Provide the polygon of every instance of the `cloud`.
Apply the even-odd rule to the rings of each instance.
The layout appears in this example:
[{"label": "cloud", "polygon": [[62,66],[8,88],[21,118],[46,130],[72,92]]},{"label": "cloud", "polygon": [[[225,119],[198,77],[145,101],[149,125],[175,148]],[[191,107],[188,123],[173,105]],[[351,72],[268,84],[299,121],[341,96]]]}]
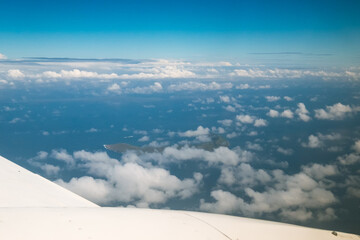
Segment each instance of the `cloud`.
[{"label": "cloud", "polygon": [[269,116],[273,118],[281,116],[279,115],[281,114],[277,111],[272,109],[271,108],[267,114]]},{"label": "cloud", "polygon": [[304,147],[313,148],[320,148],[325,146],[325,141],[335,141],[341,139],[341,135],[339,134],[334,133],[330,134],[325,134],[318,133],[316,136],[311,134],[308,138],[308,143],[302,143],[303,148]]},{"label": "cloud", "polygon": [[353,109],[348,105],[344,105],[340,103],[337,103],[331,106],[326,106],[326,109],[316,109],[315,112],[315,118],[319,119],[328,120],[342,120],[353,112]]},{"label": "cloud", "polygon": [[185,82],[177,84],[171,84],[167,89],[170,91],[185,91],[183,90],[198,91],[217,90],[231,89],[233,86],[233,84],[231,83],[219,83],[212,81],[214,82],[209,83],[195,82],[191,81],[189,82]]},{"label": "cloud", "polygon": [[3,54],[0,53],[0,60],[4,60],[8,58]]},{"label": "cloud", "polygon": [[263,127],[268,125],[267,121],[263,119],[256,119],[254,123],[254,126],[257,127]]},{"label": "cloud", "polygon": [[75,164],[75,160],[72,155],[70,155],[65,149],[61,149],[59,150],[52,150],[51,155],[51,157],[57,160],[65,162],[68,166],[73,167]]},{"label": "cloud", "polygon": [[294,116],[293,112],[290,110],[285,110],[279,115],[282,117],[292,119]]},{"label": "cloud", "polygon": [[93,72],[76,69],[72,69],[74,70],[61,70],[60,73],[55,72],[51,71],[47,71],[42,73],[41,77],[49,78],[53,78],[76,79],[90,78],[101,79],[115,79],[120,77],[116,73],[104,74],[100,74],[96,72]]},{"label": "cloud", "polygon": [[121,90],[121,87],[116,83],[115,83],[111,85],[107,88],[107,90],[117,92]]},{"label": "cloud", "polygon": [[222,120],[218,120],[217,122],[223,125],[223,126],[230,127],[232,125],[233,121],[234,120],[229,119],[226,119]]},{"label": "cloud", "polygon": [[[202,175],[199,173],[194,173],[193,178],[188,178],[181,180],[166,170],[158,167],[154,167],[150,166],[146,167],[133,162],[119,161],[110,157],[104,152],[94,152],[78,151],[73,154],[74,158],[82,162],[80,166],[93,176],[85,176],[78,178],[73,178],[68,182],[59,179],[57,183],[70,190],[88,199],[100,204],[113,204],[130,203],[135,202],[137,205],[148,206],[152,204],[159,204],[164,203],[172,198],[177,198],[184,199],[189,197],[198,191],[198,186],[202,180]],[[131,155],[134,157],[137,155]]]},{"label": "cloud", "polygon": [[267,114],[269,116],[273,118],[281,117],[286,118],[292,119],[294,117],[294,113],[290,110],[285,110],[281,113],[280,113],[277,111],[272,109],[271,108]]},{"label": "cloud", "polygon": [[295,111],[296,113],[302,121],[307,122],[311,120],[311,117],[307,114],[309,114],[309,111],[308,111],[303,103],[298,103],[298,109]]},{"label": "cloud", "polygon": [[230,102],[230,97],[228,96],[219,96],[221,102],[228,103]]},{"label": "cloud", "polygon": [[352,147],[353,150],[355,150],[355,152],[360,153],[360,140],[357,140]]},{"label": "cloud", "polygon": [[272,102],[280,100],[280,97],[276,96],[265,96],[265,97],[268,102]]},{"label": "cloud", "polygon": [[290,155],[292,155],[294,151],[291,149],[286,149],[279,147],[277,148],[277,152],[281,153],[281,154],[289,156]]},{"label": "cloud", "polygon": [[[202,199],[200,203],[200,210],[222,213],[237,214],[248,216],[263,216],[268,213],[280,216],[289,220],[302,221],[313,219],[323,221],[336,216],[333,210],[327,210],[330,206],[338,202],[333,193],[324,187],[324,181],[328,181],[327,177],[336,176],[338,173],[336,166],[315,164],[303,167],[301,172],[291,175],[284,174],[282,170],[276,170],[269,172],[262,170],[255,170],[248,164],[242,163],[240,166],[231,168],[223,168],[219,180],[219,184],[224,184],[233,189],[242,189],[244,192],[244,197],[239,197],[229,191],[219,190],[215,190],[210,193],[215,202],[207,202]],[[256,186],[261,186],[266,183],[266,188],[262,190],[254,190]],[[300,216],[295,216],[297,212]],[[319,218],[320,214],[323,217]]]},{"label": "cloud", "polygon": [[346,165],[352,165],[360,162],[360,155],[353,153],[349,153],[351,154],[342,155],[344,156],[340,156],[336,159],[341,163],[339,164]]},{"label": "cloud", "polygon": [[209,128],[205,128],[201,126],[197,126],[199,127],[195,130],[188,130],[184,132],[179,132],[178,135],[182,137],[197,137],[203,135],[208,135],[210,133],[210,129]]},{"label": "cloud", "polygon": [[239,149],[231,150],[226,147],[221,147],[217,148],[212,151],[207,151],[203,149],[184,147],[180,149],[173,147],[166,147],[163,152],[162,157],[166,159],[166,161],[174,161],[193,160],[195,159],[205,161],[211,164],[217,164],[221,163],[227,165],[236,165],[241,162],[245,162],[251,160],[253,156],[250,152]]},{"label": "cloud", "polygon": [[129,92],[141,94],[152,93],[157,92],[161,92],[163,89],[162,84],[158,82],[154,82],[154,84],[149,86],[143,87],[136,87],[132,89],[127,89],[127,92]]},{"label": "cloud", "polygon": [[147,136],[144,136],[142,137],[137,141],[141,142],[145,142],[150,140],[151,139]]},{"label": "cloud", "polygon": [[233,106],[229,105],[223,108],[226,109],[224,110],[231,112],[236,112],[236,110]]},{"label": "cloud", "polygon": [[287,101],[293,101],[294,99],[288,96],[284,96],[283,98]]},{"label": "cloud", "polygon": [[10,69],[9,71],[8,69],[8,73],[7,75],[11,78],[16,79],[23,78],[26,76],[18,69]]},{"label": "cloud", "polygon": [[236,120],[242,123],[247,124],[252,124],[255,120],[256,118],[254,116],[246,115],[240,114],[242,115],[237,115],[236,118]]},{"label": "cloud", "polygon": [[322,70],[318,71],[303,70],[283,69],[276,68],[274,69],[270,69],[262,68],[264,69],[256,68],[251,68],[247,69],[236,69],[228,75],[236,77],[255,78],[263,78],[278,79],[289,78],[291,79],[307,77],[313,77],[325,79],[342,77],[347,76],[352,76],[353,78],[354,74],[348,74],[344,71],[345,72],[327,72]]},{"label": "cloud", "polygon": [[323,147],[324,143],[319,139],[319,137],[312,135],[311,134],[308,138],[308,143],[302,143],[303,148],[304,147],[313,148],[318,148]]}]

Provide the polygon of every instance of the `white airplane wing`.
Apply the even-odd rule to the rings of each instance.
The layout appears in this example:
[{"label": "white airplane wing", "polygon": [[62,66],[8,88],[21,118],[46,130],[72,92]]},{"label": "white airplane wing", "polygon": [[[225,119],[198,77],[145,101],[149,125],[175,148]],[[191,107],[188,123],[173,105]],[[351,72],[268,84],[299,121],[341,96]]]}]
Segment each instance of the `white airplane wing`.
[{"label": "white airplane wing", "polygon": [[196,212],[163,210],[100,207],[69,191],[15,164],[4,158],[0,157],[0,240],[50,240],[80,240],[91,239],[95,240],[136,239],[153,239],[158,240],[167,239],[234,239],[269,240],[313,240],[360,239],[357,235],[331,231],[308,228],[294,225],[231,216]]}]

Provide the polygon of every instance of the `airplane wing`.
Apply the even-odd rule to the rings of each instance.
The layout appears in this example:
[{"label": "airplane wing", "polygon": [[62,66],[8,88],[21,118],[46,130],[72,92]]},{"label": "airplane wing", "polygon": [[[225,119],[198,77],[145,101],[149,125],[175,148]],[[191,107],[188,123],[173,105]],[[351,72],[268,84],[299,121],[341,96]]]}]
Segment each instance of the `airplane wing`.
[{"label": "airplane wing", "polygon": [[360,239],[358,235],[302,227],[294,225],[216,214],[182,211],[124,208],[116,208],[100,207],[69,191],[15,164],[0,156],[0,239],[9,240],[38,240],[91,239],[95,240],[136,239],[154,239],[158,240],[167,239],[218,239],[291,240]]}]

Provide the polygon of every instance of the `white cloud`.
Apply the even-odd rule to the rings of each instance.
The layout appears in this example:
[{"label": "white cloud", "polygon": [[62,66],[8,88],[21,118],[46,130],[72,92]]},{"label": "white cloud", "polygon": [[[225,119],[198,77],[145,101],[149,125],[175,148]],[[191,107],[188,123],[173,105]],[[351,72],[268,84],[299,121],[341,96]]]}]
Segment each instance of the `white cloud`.
[{"label": "white cloud", "polygon": [[44,171],[47,176],[52,176],[50,177],[57,176],[60,170],[60,167],[49,164],[44,164],[39,167]]},{"label": "white cloud", "polygon": [[346,165],[352,165],[357,163],[360,162],[360,155],[353,153],[349,153],[351,154],[342,155],[344,156],[340,156],[336,159],[341,163],[339,164]]},{"label": "white cloud", "polygon": [[163,89],[162,84],[158,82],[154,82],[154,84],[149,86],[143,87],[136,87],[132,89],[129,89],[126,91],[140,94],[152,93],[157,92],[161,92]]},{"label": "white cloud", "polygon": [[302,121],[307,122],[312,119],[310,117],[308,114],[309,114],[309,111],[308,111],[303,103],[298,103],[298,109],[296,111],[296,115],[297,113],[299,117]]},{"label": "white cloud", "polygon": [[241,84],[238,86],[236,86],[236,89],[249,89],[250,88],[249,84],[245,83],[247,84]]},{"label": "white cloud", "polygon": [[230,127],[232,125],[233,121],[234,120],[229,119],[225,119],[223,120],[218,120],[217,122],[227,127]]},{"label": "white cloud", "polygon": [[[123,163],[115,159],[111,158],[104,152],[98,152],[94,153],[83,151],[74,152],[73,157],[82,161],[81,167],[87,169],[88,173],[100,178],[97,179],[92,176],[85,176],[78,178],[74,178],[67,182],[58,179],[57,183],[80,195],[97,203],[102,204],[113,204],[134,202],[138,205],[147,206],[154,204],[164,203],[172,198],[179,198],[184,199],[189,197],[198,191],[198,186],[202,180],[202,175],[199,173],[194,173],[193,178],[188,178],[181,180],[175,176],[170,174],[170,172],[162,168],[149,166],[145,167],[133,162],[122,161]],[[136,158],[135,153],[131,156]]]},{"label": "white cloud", "polygon": [[317,119],[332,120],[341,120],[353,112],[353,109],[348,105],[344,105],[340,103],[338,103],[331,106],[326,106],[326,110],[322,109],[316,109],[315,112],[315,116]]},{"label": "white cloud", "polygon": [[265,97],[268,102],[272,102],[280,100],[280,97],[276,96],[267,96]]},{"label": "white cloud", "polygon": [[8,58],[3,54],[0,53],[0,60],[4,60]]},{"label": "white cloud", "polygon": [[303,143],[302,145],[303,147],[314,148],[319,148],[323,146],[324,145],[322,141],[319,138],[319,137],[312,135],[311,134],[308,138],[308,143]]},{"label": "white cloud", "polygon": [[179,132],[178,135],[182,137],[197,137],[203,135],[208,135],[210,133],[210,129],[209,128],[205,128],[201,126],[197,126],[199,127],[195,130],[188,130],[184,132]]},{"label": "white cloud", "polygon": [[226,96],[219,96],[221,102],[228,103],[230,102],[230,97],[225,95]]},{"label": "white cloud", "polygon": [[11,124],[13,124],[24,121],[25,120],[23,120],[20,118],[14,118],[10,121],[8,122]]},{"label": "white cloud", "polygon": [[107,90],[117,92],[121,90],[121,87],[116,83],[115,83],[111,85],[107,88]]},{"label": "white cloud", "polygon": [[291,149],[286,149],[279,147],[277,148],[277,152],[282,153],[280,154],[288,155],[288,156],[293,154],[293,150]]},{"label": "white cloud", "polygon": [[254,123],[254,126],[257,127],[263,127],[268,125],[267,121],[263,119],[256,119]]},{"label": "white cloud", "polygon": [[284,96],[283,98],[287,101],[293,101],[294,99],[288,96]]},{"label": "white cloud", "polygon": [[16,79],[25,77],[25,75],[18,69],[11,69],[9,70],[8,71],[8,75],[11,79],[12,78]]},{"label": "white cloud", "polygon": [[241,114],[243,115],[237,115],[236,117],[237,121],[238,121],[245,124],[251,124],[255,121],[255,117],[249,115],[245,115]]},{"label": "white cloud", "polygon": [[313,148],[320,148],[325,146],[325,141],[335,141],[341,139],[341,135],[339,134],[334,133],[330,134],[324,134],[318,133],[317,136],[311,134],[308,138],[308,143],[302,143],[303,148],[304,147]]},{"label": "white cloud", "polygon": [[147,136],[144,136],[142,137],[137,141],[141,142],[145,142],[150,140],[151,139]]},{"label": "white cloud", "polygon": [[313,216],[312,212],[304,208],[298,208],[300,209],[292,210],[288,209],[284,210],[285,209],[281,210],[280,215],[281,216],[286,219],[291,220],[293,220],[303,222],[313,218]]},{"label": "white cloud", "polygon": [[357,140],[352,147],[352,149],[356,151],[358,153],[360,153],[360,140]]},{"label": "white cloud", "polygon": [[203,149],[192,148],[186,147],[179,149],[172,147],[167,147],[163,152],[163,157],[168,160],[174,161],[181,160],[192,160],[196,159],[205,161],[212,164],[221,163],[227,165],[236,165],[241,162],[249,161],[252,157],[252,154],[250,152],[241,150],[242,149],[231,150],[226,147],[221,147],[217,148],[210,152]]},{"label": "white cloud", "polygon": [[277,69],[279,68],[271,69],[249,68],[251,69],[236,69],[230,73],[230,76],[250,78],[268,78],[275,79],[290,78],[295,79],[293,78],[311,77],[315,77],[324,79],[340,77],[348,76],[352,76],[352,73],[340,72],[328,72],[320,70],[320,71],[301,70],[283,69]]},{"label": "white cloud", "polygon": [[64,162],[69,166],[72,167],[75,165],[75,160],[72,155],[70,155],[65,149],[62,149],[58,150],[52,150],[51,155],[51,157]]},{"label": "white cloud", "polygon": [[294,116],[293,112],[290,110],[285,110],[279,115],[282,117],[292,119]]},{"label": "white cloud", "polygon": [[278,117],[280,116],[279,112],[275,110],[272,109],[271,108],[267,114],[269,116],[273,118]]},{"label": "white cloud", "polygon": [[168,90],[171,91],[179,91],[190,90],[194,91],[198,90],[202,91],[213,90],[217,90],[230,89],[234,86],[233,85],[232,83],[221,83],[213,82],[209,83],[195,82],[189,81],[191,82],[185,82],[177,84],[173,84],[169,85]]},{"label": "white cloud", "polygon": [[229,105],[223,108],[226,109],[224,110],[231,112],[236,112],[236,110],[233,106]]}]

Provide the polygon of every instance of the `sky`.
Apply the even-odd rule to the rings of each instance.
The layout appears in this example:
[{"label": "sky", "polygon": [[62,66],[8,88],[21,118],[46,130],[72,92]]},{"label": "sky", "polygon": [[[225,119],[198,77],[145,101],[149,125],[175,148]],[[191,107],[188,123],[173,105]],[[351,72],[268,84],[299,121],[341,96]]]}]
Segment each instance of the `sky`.
[{"label": "sky", "polygon": [[[28,57],[83,57],[112,58],[176,58],[197,59],[234,59],[260,61],[249,53],[267,53],[294,52],[306,54],[323,55],[322,62],[334,65],[358,63],[360,54],[358,49],[360,18],[358,14],[359,2],[355,1],[207,1],[19,1],[1,1],[0,30],[0,52],[11,58]],[[308,61],[306,57],[302,57],[300,62]]]},{"label": "sky", "polygon": [[[218,213],[277,221],[332,230],[359,233],[360,213],[360,47],[359,1],[107,1],[0,1],[0,155],[102,206],[177,209]],[[104,144],[128,143],[142,149],[156,149],[156,152],[140,151],[127,151],[119,153],[106,149]],[[196,147],[211,142],[212,137],[219,135],[230,144],[209,149]]]}]

